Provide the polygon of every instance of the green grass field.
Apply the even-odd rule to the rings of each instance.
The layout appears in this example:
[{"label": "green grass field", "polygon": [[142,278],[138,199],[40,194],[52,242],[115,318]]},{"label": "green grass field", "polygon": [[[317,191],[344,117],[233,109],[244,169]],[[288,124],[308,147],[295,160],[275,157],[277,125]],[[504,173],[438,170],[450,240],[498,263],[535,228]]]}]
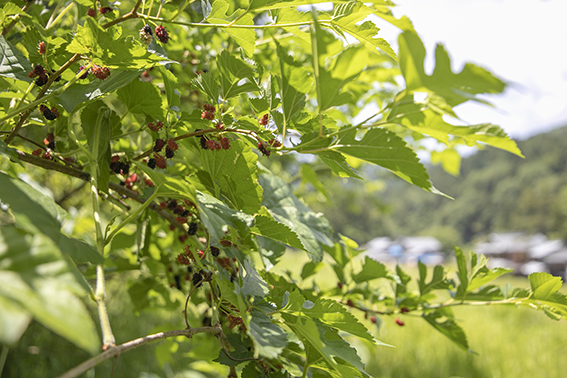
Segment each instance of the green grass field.
[{"label": "green grass field", "polygon": [[[457,377],[476,378],[512,378],[535,377],[558,378],[567,376],[567,322],[550,320],[544,313],[524,308],[496,306],[477,307],[455,307],[455,312],[468,337],[470,346],[475,354],[464,352],[419,317],[406,315],[402,318],[406,325],[401,327],[396,324],[393,317],[384,317],[380,330],[368,320],[364,322],[378,339],[395,347],[369,347],[358,339],[350,339],[367,365],[367,371],[372,377],[421,378]],[[88,358],[88,354],[79,350],[67,341],[53,334],[37,323],[33,323],[17,346],[10,348],[2,378],[15,377],[53,377]],[[216,363],[210,364],[189,361],[187,356],[195,352],[187,351],[182,341],[172,360],[161,365],[155,353],[169,346],[163,342],[157,342],[120,355],[115,377],[171,378],[192,377],[226,377],[226,373],[219,375],[215,374]],[[156,331],[155,324],[167,323],[174,327],[181,326],[179,313],[169,313],[164,311],[142,312],[139,317],[134,314],[120,280],[110,280],[108,302],[112,324],[119,343]],[[304,254],[294,254],[275,267],[275,271],[292,270],[296,276],[307,259]],[[110,377],[113,361],[107,361],[83,377]],[[335,274],[326,267],[317,274],[317,281],[322,285],[336,285]],[[520,287],[529,285],[526,279],[512,276],[504,276],[498,283],[510,282],[513,286]],[[200,371],[191,373],[182,369],[190,366]],[[363,320],[362,313],[353,312]]]}]

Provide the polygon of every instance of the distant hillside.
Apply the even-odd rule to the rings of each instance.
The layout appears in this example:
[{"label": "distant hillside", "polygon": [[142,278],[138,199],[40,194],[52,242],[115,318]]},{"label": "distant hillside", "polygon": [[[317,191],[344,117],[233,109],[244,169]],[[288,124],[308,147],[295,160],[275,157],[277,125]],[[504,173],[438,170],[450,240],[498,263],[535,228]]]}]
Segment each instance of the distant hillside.
[{"label": "distant hillside", "polygon": [[544,233],[551,237],[567,238],[567,127],[548,132],[518,143],[526,159],[495,149],[489,148],[463,160],[460,177],[451,176],[438,167],[430,167],[429,171],[433,182],[437,188],[455,198],[454,201],[425,192],[400,180],[388,180],[383,191],[370,191],[361,187],[360,183],[350,183],[340,188],[331,188],[336,207],[320,206],[319,210],[325,213],[337,231],[355,235],[360,243],[377,236],[428,235],[438,237],[445,245],[469,243],[475,236],[497,231],[509,231],[516,230]]}]

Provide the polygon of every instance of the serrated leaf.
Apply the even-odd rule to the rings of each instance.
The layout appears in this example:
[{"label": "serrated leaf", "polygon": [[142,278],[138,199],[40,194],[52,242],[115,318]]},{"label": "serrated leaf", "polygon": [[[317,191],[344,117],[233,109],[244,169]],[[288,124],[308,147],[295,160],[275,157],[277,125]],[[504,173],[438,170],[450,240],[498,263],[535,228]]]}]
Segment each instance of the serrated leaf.
[{"label": "serrated leaf", "polygon": [[250,327],[248,333],[252,338],[255,348],[255,357],[260,356],[268,358],[277,358],[282,351],[287,345],[287,334],[278,326],[272,323],[267,315],[255,309],[251,313]]},{"label": "serrated leaf", "polygon": [[349,34],[358,40],[371,51],[378,53],[378,48],[395,60],[397,60],[396,54],[385,39],[376,37],[379,29],[372,21],[359,22],[373,13],[373,10],[362,3],[358,2],[347,2],[349,3],[338,4],[334,15],[331,20],[331,24],[340,30]]},{"label": "serrated leaf", "polygon": [[135,79],[139,77],[140,73],[137,71],[126,71],[118,70],[113,72],[105,81],[95,80],[86,85],[75,83],[68,88],[61,94],[57,98],[59,102],[65,109],[69,113],[73,112],[81,103],[92,100],[114,91],[127,85]]},{"label": "serrated leaf", "polygon": [[208,95],[211,102],[216,105],[219,99],[219,84],[211,72],[207,72],[199,75],[196,78],[192,80],[193,85],[199,89],[199,90]]},{"label": "serrated leaf", "polygon": [[386,168],[398,176],[409,182],[426,190],[437,194],[441,194],[432,184],[425,168],[420,162],[415,152],[398,136],[394,133],[381,128],[375,128],[367,131],[365,135],[359,141],[357,138],[357,130],[353,130],[345,132],[336,143],[333,149],[334,150]]},{"label": "serrated leaf", "polygon": [[[27,324],[29,314],[46,327],[83,349],[93,354],[100,350],[100,342],[97,331],[91,316],[78,296],[86,296],[88,287],[82,276],[71,262],[67,260],[51,239],[40,233],[28,234],[12,226],[3,226],[0,230],[0,296],[0,302],[9,302],[7,309],[14,317],[15,311],[19,314],[15,322],[8,324],[0,324],[0,330],[8,326],[12,328],[7,334],[2,333],[1,339],[7,341],[17,339]],[[8,313],[0,315],[0,323],[11,319]]]},{"label": "serrated leaf", "polygon": [[279,44],[277,50],[280,68],[279,86],[280,92],[280,99],[282,104],[283,124],[286,124],[295,118],[304,107],[306,96],[312,85],[312,79],[303,66],[294,62],[293,60]]},{"label": "serrated leaf", "polygon": [[31,82],[31,79],[27,75],[32,69],[31,65],[18,49],[5,39],[4,36],[0,35],[0,76],[8,77],[8,78]]},{"label": "serrated leaf", "polygon": [[364,261],[362,270],[356,274],[353,275],[352,278],[356,283],[366,282],[374,279],[383,278],[391,278],[390,272],[386,266],[381,263],[370,258],[366,256]]},{"label": "serrated leaf", "polygon": [[292,192],[288,185],[280,178],[276,176],[267,174],[260,175],[259,182],[264,190],[264,198],[262,203],[269,211],[276,221],[285,225],[295,232],[304,248],[308,253],[313,261],[321,261],[322,257],[322,249],[319,243],[329,245],[333,244],[330,238],[330,226],[327,220],[320,214],[315,213],[302,203]]},{"label": "serrated leaf", "polygon": [[169,60],[165,57],[152,53],[142,44],[126,38],[122,39],[114,39],[120,33],[116,33],[113,27],[106,30],[92,18],[88,17],[83,25],[77,26],[77,32],[72,40],[66,47],[67,51],[76,54],[84,54],[92,57],[95,64],[103,65],[115,69],[139,69],[150,68],[157,64],[175,63],[175,61]]},{"label": "serrated leaf", "polygon": [[182,199],[187,199],[195,203],[196,199],[196,190],[193,184],[181,178],[173,177],[161,172],[152,169],[140,162],[135,162],[138,168],[148,175],[155,185],[157,190],[161,196]]},{"label": "serrated leaf", "polygon": [[528,276],[530,282],[531,288],[533,292],[531,296],[532,299],[542,300],[546,300],[553,295],[558,292],[562,285],[562,279],[559,277],[554,277],[548,273],[542,272],[533,273]]},{"label": "serrated leaf", "polygon": [[320,298],[311,306],[306,306],[305,298],[296,290],[288,296],[288,303],[281,312],[296,316],[317,319],[323,324],[329,327],[338,329],[351,334],[370,341],[374,341],[373,337],[362,323],[342,305],[332,299]]},{"label": "serrated leaf", "polygon": [[426,283],[427,273],[427,267],[420,261],[418,261],[419,274],[420,276],[418,283],[419,285],[420,295],[422,296],[428,293],[433,290],[440,289],[446,289],[450,286],[447,280],[445,272],[444,267],[440,265],[436,265],[434,268],[433,275],[429,283]]},{"label": "serrated leaf", "polygon": [[321,160],[324,163],[337,175],[340,177],[351,177],[363,180],[362,177],[358,175],[358,172],[348,164],[344,156],[336,151],[324,151],[316,153],[316,154]]},{"label": "serrated leaf", "polygon": [[303,245],[295,232],[289,227],[284,224],[277,221],[266,211],[266,214],[256,214],[254,227],[250,229],[251,233],[284,243],[296,249],[303,249]]},{"label": "serrated leaf", "polygon": [[177,89],[177,85],[178,81],[176,76],[172,72],[165,68],[164,66],[159,67],[159,71],[162,77],[165,89],[168,108],[171,109],[180,106],[180,94]]},{"label": "serrated leaf", "polygon": [[469,351],[469,347],[466,335],[461,327],[456,323],[450,310],[446,308],[442,310],[437,310],[423,315],[423,318],[431,325],[465,351]]},{"label": "serrated leaf", "polygon": [[[228,51],[224,50],[217,58],[217,66],[221,76],[221,89],[222,95],[225,100],[239,95],[240,93],[258,91],[258,88],[253,80],[255,73],[254,69],[247,63],[231,54]],[[244,79],[249,79],[242,83],[240,82]]]},{"label": "serrated leaf", "polygon": [[197,202],[200,212],[200,218],[210,234],[213,240],[220,240],[225,235],[225,231],[227,231],[227,227],[237,228],[234,223],[236,211],[229,208],[222,202],[208,194],[197,191]]},{"label": "serrated leaf", "polygon": [[117,90],[117,96],[130,113],[143,114],[147,115],[157,120],[164,120],[164,113],[162,107],[162,98],[158,89],[150,83],[134,80],[127,85]]},{"label": "serrated leaf", "polygon": [[[249,13],[246,13],[244,9],[236,9],[234,13],[230,16],[226,14],[229,8],[229,4],[224,0],[217,0],[212,5],[212,9],[209,15],[207,16],[206,21],[212,24],[228,24],[235,20],[236,25],[254,25],[253,15]],[[233,38],[236,43],[241,46],[246,55],[250,57],[254,54],[256,35],[253,28],[221,28],[221,30]]]},{"label": "serrated leaf", "polygon": [[30,234],[43,234],[52,240],[59,248],[63,253],[68,255],[80,262],[90,262],[94,264],[98,264],[103,262],[103,257],[96,252],[92,247],[84,242],[66,235],[61,232],[62,223],[66,217],[66,212],[49,197],[26,183],[18,179],[12,178],[4,173],[0,172],[0,202],[9,205],[9,211],[14,217],[16,225]]},{"label": "serrated leaf", "polygon": [[269,293],[269,290],[266,282],[261,278],[256,270],[248,261],[244,261],[244,265],[246,273],[246,275],[243,280],[243,284],[241,290],[242,294],[252,296],[263,298]]},{"label": "serrated leaf", "polygon": [[414,131],[428,135],[449,146],[450,135],[462,138],[468,145],[473,146],[479,142],[510,152],[518,156],[524,157],[514,141],[509,138],[505,131],[498,126],[491,124],[483,124],[464,126],[456,126],[446,122],[443,118],[443,114],[429,108],[427,103],[424,104],[412,102],[414,95],[409,95],[398,100],[400,104],[394,104],[392,111],[388,116],[388,120],[404,126]]},{"label": "serrated leaf", "polygon": [[506,84],[486,70],[473,64],[467,63],[459,74],[452,73],[450,58],[441,44],[436,47],[436,60],[434,72],[431,76],[425,74],[424,63],[426,52],[422,42],[417,34],[413,32],[405,32],[399,35],[398,41],[400,50],[400,67],[406,83],[406,89],[407,93],[418,92],[427,92],[434,93],[444,98],[449,106],[455,106],[471,99],[475,99],[476,94],[491,93],[501,93],[505,89]]},{"label": "serrated leaf", "polygon": [[260,207],[262,200],[262,188],[258,183],[258,176],[256,164],[258,157],[243,141],[238,139],[230,141],[231,147],[227,150],[219,150],[215,151],[207,150],[200,150],[201,161],[213,180],[220,188],[227,201],[237,210],[241,210],[249,214],[254,214]]}]

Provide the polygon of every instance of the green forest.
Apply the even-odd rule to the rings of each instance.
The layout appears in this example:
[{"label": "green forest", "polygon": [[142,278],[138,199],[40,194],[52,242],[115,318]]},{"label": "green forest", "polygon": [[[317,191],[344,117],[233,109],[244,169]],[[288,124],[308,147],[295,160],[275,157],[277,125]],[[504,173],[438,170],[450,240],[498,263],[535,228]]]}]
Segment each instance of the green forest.
[{"label": "green forest", "polygon": [[382,170],[376,170],[377,181],[366,180],[363,186],[356,182],[323,181],[324,192],[330,199],[313,190],[312,185],[303,185],[301,190],[311,191],[312,207],[326,214],[334,229],[343,234],[352,235],[357,242],[364,243],[375,237],[434,236],[442,242],[448,251],[453,244],[469,245],[490,232],[523,231],[530,233],[542,232],[551,238],[566,238],[567,234],[564,225],[567,218],[567,150],[564,142],[567,135],[567,126],[547,133],[534,136],[518,143],[526,159],[489,147],[461,161],[460,175],[456,177],[444,171],[441,166],[428,166],[430,175],[437,188],[455,199],[432,195],[416,187],[406,185]]}]

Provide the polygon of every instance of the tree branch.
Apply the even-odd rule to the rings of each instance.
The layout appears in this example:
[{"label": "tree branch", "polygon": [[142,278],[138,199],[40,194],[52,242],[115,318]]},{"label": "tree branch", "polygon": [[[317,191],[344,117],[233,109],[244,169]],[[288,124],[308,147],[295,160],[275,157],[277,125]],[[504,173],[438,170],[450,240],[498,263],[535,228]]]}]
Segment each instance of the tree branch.
[{"label": "tree branch", "polygon": [[177,330],[153,334],[127,342],[117,346],[113,346],[104,352],[84,362],[72,369],[59,376],[58,378],[74,378],[85,372],[95,366],[106,360],[113,358],[124,352],[128,351],[142,345],[150,343],[159,340],[172,337],[181,336],[185,336],[191,339],[195,334],[202,333],[210,333],[219,338],[222,334],[222,328],[218,327],[199,327],[182,330]]},{"label": "tree branch", "polygon": [[[4,38],[15,25],[18,22],[20,18],[19,16],[18,16],[14,18],[14,19],[11,23],[6,26],[2,32],[2,36],[4,36]],[[35,2],[27,2],[22,9],[23,12],[25,13],[29,12],[28,11],[34,3]]]},{"label": "tree branch", "polygon": [[[27,154],[21,151],[17,151],[18,158],[20,160],[45,169],[60,172],[69,176],[75,177],[85,181],[89,182],[91,177],[89,173],[72,167],[63,165],[53,161]],[[162,218],[166,219],[169,223],[181,231],[186,233],[186,230],[183,225],[177,222],[174,215],[160,208],[159,204],[153,202],[147,207],[159,214]],[[146,202],[139,194],[120,185],[113,182],[109,182],[109,188],[120,194],[132,199],[142,204]]]}]

